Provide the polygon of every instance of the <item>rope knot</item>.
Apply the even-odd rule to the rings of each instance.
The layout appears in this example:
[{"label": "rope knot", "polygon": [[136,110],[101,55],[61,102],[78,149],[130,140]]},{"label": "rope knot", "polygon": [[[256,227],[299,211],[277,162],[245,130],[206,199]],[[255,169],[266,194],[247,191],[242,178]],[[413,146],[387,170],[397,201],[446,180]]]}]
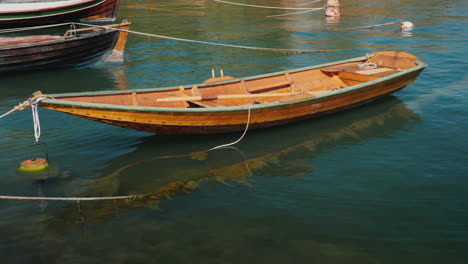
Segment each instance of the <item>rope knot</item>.
[{"label": "rope knot", "polygon": [[46,95],[44,95],[41,91],[37,91],[33,93],[32,96],[29,100],[30,105],[33,105],[37,106],[40,102],[41,101],[45,99],[52,99],[54,98]]},{"label": "rope knot", "polygon": [[358,68],[363,69],[374,69],[378,67],[378,65],[377,64],[370,61],[371,55],[373,54],[369,53],[366,53],[365,57],[366,59],[367,60],[363,63],[357,65]]},{"label": "rope knot", "polygon": [[30,104],[29,100],[27,100],[15,106],[9,111],[1,115],[0,114],[0,118],[2,118],[14,112],[15,111],[21,111],[25,109],[26,107],[30,106]]},{"label": "rope knot", "polygon": [[30,104],[28,100],[26,101],[25,101],[21,103],[16,106],[14,106],[14,110],[17,111],[21,111],[25,109],[26,107],[30,106]]}]

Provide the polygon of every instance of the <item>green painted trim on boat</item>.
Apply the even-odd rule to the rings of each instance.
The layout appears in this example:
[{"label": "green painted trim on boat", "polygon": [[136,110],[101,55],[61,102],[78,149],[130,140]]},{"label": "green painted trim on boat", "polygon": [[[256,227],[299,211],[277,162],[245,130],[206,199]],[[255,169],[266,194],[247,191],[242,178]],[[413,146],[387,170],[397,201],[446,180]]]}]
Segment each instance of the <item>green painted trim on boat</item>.
[{"label": "green painted trim on boat", "polygon": [[[239,106],[225,107],[201,108],[175,108],[153,107],[131,106],[105,104],[77,102],[53,99],[46,99],[41,101],[44,103],[56,105],[72,106],[85,108],[104,109],[139,112],[170,112],[191,113],[189,112],[200,113],[227,112],[244,111],[250,108],[251,110],[290,105],[310,101],[323,101],[324,98],[364,88],[370,86],[420,70],[425,68],[428,65],[420,61],[416,60],[416,66],[378,79],[341,89],[324,93],[311,98],[307,98],[295,101],[287,102],[273,102],[260,104]],[[277,75],[324,67],[344,63],[358,61],[366,59],[364,56],[356,58],[301,68],[254,76],[244,78],[240,78],[221,82],[218,83],[229,83],[261,78]],[[53,94],[47,95],[53,97],[71,97],[88,96],[118,94],[127,94],[135,92],[147,92],[169,90],[178,88],[178,86],[169,87],[144,89],[139,89],[124,91],[105,91],[89,92],[71,93]],[[199,84],[199,87],[210,86],[217,83],[210,83],[208,84]],[[185,85],[185,87],[190,89],[191,85]]]},{"label": "green painted trim on boat", "polygon": [[[333,65],[338,64],[357,61],[363,60],[367,57],[359,57],[340,61],[327,63],[288,70],[258,75],[240,78],[224,81],[213,83],[204,83],[196,84],[199,88],[207,86],[211,86],[214,84],[222,84],[233,83],[245,80],[245,81],[255,79],[264,78],[276,75],[301,71],[324,67]],[[141,89],[119,90],[110,90],[90,92],[63,93],[57,94],[50,94],[50,96],[55,97],[68,97],[91,96],[99,95],[118,94],[124,94],[136,92],[148,92],[170,90],[179,88],[179,85],[175,86],[166,87],[150,88]],[[186,88],[191,88],[192,84],[188,85],[182,85]]]},{"label": "green painted trim on boat", "polygon": [[105,2],[107,0],[96,0],[91,2],[78,5],[69,7],[50,10],[44,11],[20,12],[4,15],[6,14],[0,14],[0,21],[4,20],[21,19],[29,19],[45,17],[50,16],[60,15],[72,12],[74,12],[89,8],[100,4]]}]

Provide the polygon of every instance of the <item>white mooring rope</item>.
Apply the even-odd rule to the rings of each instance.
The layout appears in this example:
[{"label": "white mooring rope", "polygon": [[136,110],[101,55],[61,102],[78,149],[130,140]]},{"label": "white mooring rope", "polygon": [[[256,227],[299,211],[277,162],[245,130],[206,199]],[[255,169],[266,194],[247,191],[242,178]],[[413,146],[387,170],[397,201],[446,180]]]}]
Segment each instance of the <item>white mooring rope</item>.
[{"label": "white mooring rope", "polygon": [[[256,50],[273,51],[282,52],[305,53],[322,53],[340,51],[343,49],[314,50],[289,49],[281,48],[272,48],[258,47],[238,45],[228,44],[217,43],[204,41],[187,39],[167,36],[148,33],[141,32],[137,31],[120,29],[116,28],[114,29],[117,30],[138,35],[153,37],[172,40],[186,42],[202,44],[220,46],[226,47],[237,48]],[[78,22],[74,24],[85,26],[94,27],[100,27],[105,28],[105,26],[95,25],[83,23],[78,23]]]},{"label": "white mooring rope", "polygon": [[268,16],[266,17],[278,17],[292,15],[296,14],[300,14],[312,12],[320,10],[324,10],[326,8],[314,8],[309,10],[296,12],[283,14],[278,15],[274,15]]},{"label": "white mooring rope", "polygon": [[[292,49],[278,48],[272,48],[258,47],[228,44],[219,43],[204,41],[187,39],[154,34],[136,31],[130,30],[126,30],[118,28],[114,28],[112,29],[133,34],[152,37],[171,40],[178,41],[194,43],[209,45],[220,46],[235,48],[269,51],[278,52],[306,53],[325,53],[330,52],[341,51],[342,49],[311,50]],[[50,25],[18,28],[12,29],[0,30],[0,34],[3,33],[7,33],[23,31],[33,30],[37,29],[55,27],[67,25],[79,25],[89,27],[98,27],[106,29],[110,29],[104,25],[96,25],[76,22],[70,23],[66,23]],[[302,8],[302,10],[307,10],[305,11],[310,12],[323,9],[323,8],[315,9],[317,8]]]},{"label": "white mooring rope", "polygon": [[243,133],[239,139],[231,143],[220,145],[212,148],[207,151],[209,151],[222,148],[231,146],[236,144],[241,141],[246,134],[249,127],[251,115],[251,110],[249,106],[248,110],[248,114],[247,123],[245,129]]},{"label": "white mooring rope", "polygon": [[33,121],[34,131],[35,142],[38,143],[40,138],[41,132],[40,122],[38,110],[38,107],[41,101],[45,99],[50,98],[49,97],[41,93],[34,96],[34,97],[29,100],[32,111],[32,117]]},{"label": "white mooring rope", "polygon": [[396,24],[401,22],[401,19],[396,20],[398,21],[391,22],[380,24],[370,25],[366,26],[352,27],[348,28],[334,29],[337,30],[346,30],[359,29],[363,29],[376,27],[392,25]]},{"label": "white mooring rope", "polygon": [[233,2],[226,1],[220,0],[213,0],[213,1],[227,4],[243,6],[249,7],[260,8],[272,9],[289,10],[307,10],[312,8],[289,7],[279,7],[267,6],[255,5],[245,4]]},{"label": "white mooring rope", "polygon": [[314,3],[322,1],[323,0],[315,0],[315,1],[303,3],[302,3],[297,6],[303,6]]},{"label": "white mooring rope", "polygon": [[34,130],[34,134],[36,144],[39,140],[41,132],[39,116],[37,108],[39,108],[38,107],[37,103],[33,103],[32,105],[31,103],[32,115]]},{"label": "white mooring rope", "polygon": [[8,196],[2,195],[1,194],[0,199],[9,200],[45,200],[66,201],[85,201],[106,200],[112,200],[125,199],[129,199],[137,197],[137,195],[118,196],[104,197],[40,197],[18,196]]}]

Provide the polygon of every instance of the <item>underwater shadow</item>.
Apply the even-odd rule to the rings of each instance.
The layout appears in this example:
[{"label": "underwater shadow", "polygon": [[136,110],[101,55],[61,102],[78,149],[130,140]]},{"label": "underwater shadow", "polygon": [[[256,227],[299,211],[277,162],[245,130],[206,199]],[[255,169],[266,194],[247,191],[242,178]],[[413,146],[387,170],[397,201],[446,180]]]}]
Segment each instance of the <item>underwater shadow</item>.
[{"label": "underwater shadow", "polygon": [[237,134],[206,136],[164,136],[156,135],[143,138],[134,151],[111,160],[106,169],[102,170],[102,177],[90,179],[80,197],[134,195],[131,199],[102,202],[85,202],[84,211],[78,210],[75,204],[58,209],[53,213],[57,221],[75,223],[85,215],[86,222],[103,221],[107,216],[144,206],[156,206],[162,201],[180,195],[186,195],[210,183],[233,184],[242,184],[249,185],[249,180],[253,177],[301,177],[313,173],[314,169],[312,162],[315,158],[339,147],[361,143],[366,140],[382,137],[389,137],[421,119],[419,115],[406,106],[401,100],[392,96],[374,103],[348,111],[287,126],[250,131],[241,142],[234,147],[204,152],[218,143],[223,144],[241,135]]}]

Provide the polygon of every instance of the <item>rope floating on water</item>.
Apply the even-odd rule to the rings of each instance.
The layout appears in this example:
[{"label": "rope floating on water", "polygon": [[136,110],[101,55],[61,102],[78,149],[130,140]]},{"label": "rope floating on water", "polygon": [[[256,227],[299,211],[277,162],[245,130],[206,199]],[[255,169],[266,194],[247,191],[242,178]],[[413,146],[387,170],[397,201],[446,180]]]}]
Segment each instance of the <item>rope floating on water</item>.
[{"label": "rope floating on water", "polygon": [[326,9],[324,8],[316,8],[314,9],[303,11],[296,12],[284,14],[276,15],[266,16],[269,17],[278,17],[290,15],[299,14],[307,13],[316,11]]},{"label": "rope floating on water", "polygon": [[87,201],[106,200],[110,200],[129,199],[133,199],[141,195],[129,195],[123,196],[101,197],[41,197],[19,196],[7,196],[1,195],[0,199],[9,200],[44,200],[65,201]]},{"label": "rope floating on water", "polygon": [[290,7],[280,7],[266,6],[256,5],[244,4],[240,3],[232,2],[221,0],[213,0],[213,1],[227,4],[243,6],[249,7],[260,8],[270,9],[289,10],[307,10],[311,8]]},{"label": "rope floating on water", "polygon": [[[120,30],[118,31],[139,35],[158,38],[172,40],[177,41],[210,45],[244,49],[257,50],[279,52],[304,53],[325,53],[332,52],[341,51],[344,49],[335,49],[313,50],[292,49],[278,48],[273,48],[259,47],[239,45],[218,43],[205,41],[187,39],[154,34],[136,31],[130,30],[126,30],[118,28],[114,28],[114,30]],[[109,27],[104,25],[97,25],[75,22],[74,23],[70,22],[71,23],[64,23],[51,25],[19,28],[3,30],[0,30],[0,34],[3,33],[8,33],[24,31],[46,28],[56,27],[60,26],[69,25],[79,25],[89,27],[97,27],[105,29],[109,29]],[[302,10],[306,10],[310,12],[323,9],[323,8],[316,9],[308,8],[302,8]]]},{"label": "rope floating on water", "polygon": [[396,20],[398,21],[391,22],[380,24],[370,25],[366,26],[354,27],[349,28],[333,29],[336,30],[344,30],[361,29],[370,28],[384,26],[393,25],[401,22],[401,20]]},{"label": "rope floating on water", "polygon": [[303,6],[314,3],[322,1],[323,0],[318,0],[310,2],[300,4],[297,6]]},{"label": "rope floating on water", "polygon": [[[254,50],[271,51],[281,52],[304,53],[325,53],[329,52],[342,51],[342,49],[337,49],[315,50],[306,50],[296,49],[274,48],[257,47],[251,46],[247,46],[230,44],[226,44],[210,42],[197,40],[186,39],[182,38],[172,37],[155,34],[141,32],[137,31],[120,29],[116,28],[117,30],[138,35],[153,37],[171,40],[186,42],[202,44],[219,46],[235,48],[248,49]],[[103,26],[81,23],[75,23],[75,24],[84,26],[99,27],[106,28]]]}]

